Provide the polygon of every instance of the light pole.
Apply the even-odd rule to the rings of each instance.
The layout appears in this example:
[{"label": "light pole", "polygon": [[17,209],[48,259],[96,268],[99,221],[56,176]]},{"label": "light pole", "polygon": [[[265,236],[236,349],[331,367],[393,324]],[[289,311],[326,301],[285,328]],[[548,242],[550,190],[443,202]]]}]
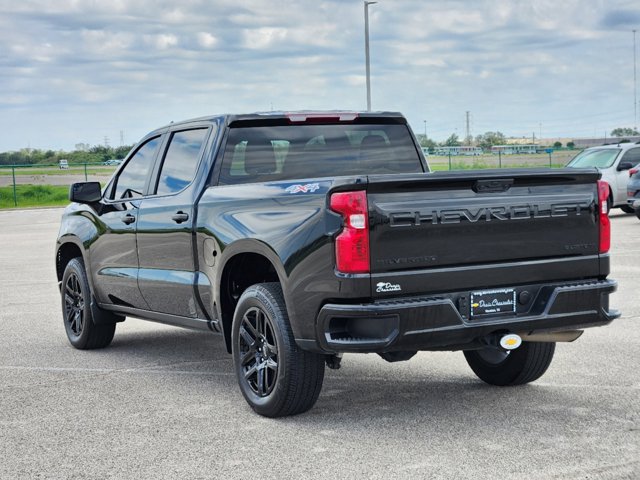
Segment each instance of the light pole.
[{"label": "light pole", "polygon": [[638,131],[637,130],[637,108],[638,104],[637,97],[637,88],[636,65],[636,29],[633,29],[633,38],[634,68],[634,130]]},{"label": "light pole", "polygon": [[366,71],[366,77],[367,99],[367,111],[371,111],[371,96],[370,73],[370,63],[369,40],[369,28],[368,9],[369,5],[377,3],[376,1],[364,1],[365,30],[365,49]]},{"label": "light pole", "polygon": [[423,120],[424,124],[424,132],[425,142],[427,138],[427,121],[425,120]]}]

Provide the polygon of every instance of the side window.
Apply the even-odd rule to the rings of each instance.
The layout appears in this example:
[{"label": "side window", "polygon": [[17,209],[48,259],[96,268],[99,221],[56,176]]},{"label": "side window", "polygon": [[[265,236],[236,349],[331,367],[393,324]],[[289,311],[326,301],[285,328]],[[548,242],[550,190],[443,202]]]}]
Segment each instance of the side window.
[{"label": "side window", "polygon": [[162,165],[156,190],[156,194],[160,195],[164,195],[178,192],[185,188],[194,178],[201,154],[201,150],[207,134],[207,128],[193,130],[179,131],[172,134],[169,146]]},{"label": "side window", "polygon": [[627,151],[624,156],[621,160],[623,162],[629,162],[635,165],[640,163],[640,148],[634,148]]},{"label": "side window", "polygon": [[143,195],[143,191],[153,163],[154,158],[161,141],[161,137],[155,137],[142,145],[126,164],[116,180],[115,186],[111,199],[138,198]]}]

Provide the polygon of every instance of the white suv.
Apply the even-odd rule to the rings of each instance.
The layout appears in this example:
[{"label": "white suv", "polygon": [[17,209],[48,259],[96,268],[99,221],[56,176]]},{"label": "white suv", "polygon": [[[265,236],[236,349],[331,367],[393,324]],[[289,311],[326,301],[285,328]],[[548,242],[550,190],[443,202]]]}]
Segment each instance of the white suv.
[{"label": "white suv", "polygon": [[581,168],[596,167],[602,174],[602,179],[608,183],[610,188],[609,208],[618,207],[629,214],[635,212],[627,203],[627,186],[629,179],[628,169],[629,170],[640,163],[640,147],[640,143],[620,143],[588,148],[581,152],[568,163],[566,167]]}]

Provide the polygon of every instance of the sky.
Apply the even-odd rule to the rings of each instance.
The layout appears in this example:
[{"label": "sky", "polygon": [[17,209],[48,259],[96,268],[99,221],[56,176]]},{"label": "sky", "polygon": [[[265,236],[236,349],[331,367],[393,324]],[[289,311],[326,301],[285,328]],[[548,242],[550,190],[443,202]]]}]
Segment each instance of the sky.
[{"label": "sky", "polygon": [[[78,143],[119,145],[136,143],[147,132],[173,121],[212,114],[280,110],[321,109],[366,110],[363,1],[359,0],[186,0],[176,1],[124,0],[0,0],[0,151],[34,148],[71,150]],[[416,132],[430,137],[442,141],[454,132],[464,137],[466,111],[470,112],[471,135],[498,130],[509,136],[576,137],[602,136],[616,127],[634,127],[633,28],[640,28],[640,2],[636,0],[382,0],[369,7],[372,110],[401,111]],[[640,60],[640,31],[636,41]]]}]

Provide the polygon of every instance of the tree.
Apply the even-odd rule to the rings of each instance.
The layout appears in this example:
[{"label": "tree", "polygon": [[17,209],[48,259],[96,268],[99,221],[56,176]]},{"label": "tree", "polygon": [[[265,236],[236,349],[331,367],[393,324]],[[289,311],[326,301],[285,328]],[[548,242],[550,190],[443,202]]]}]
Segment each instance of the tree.
[{"label": "tree", "polygon": [[623,127],[619,127],[611,131],[611,136],[618,137],[631,136],[635,136],[640,135],[640,133],[636,130],[632,128]]},{"label": "tree", "polygon": [[557,149],[562,148],[562,143],[558,141],[556,141],[553,145],[553,147]]},{"label": "tree", "polygon": [[572,141],[571,141],[566,144],[567,148],[571,149],[575,148],[575,143]]},{"label": "tree", "polygon": [[20,151],[4,152],[0,152],[0,165],[20,165],[43,164],[50,165],[57,164],[59,160],[63,158],[68,160],[70,164],[95,163],[100,163],[106,160],[114,158],[123,159],[133,146],[123,146],[115,148],[97,145],[84,151],[78,149],[69,152],[63,151],[44,150],[34,149],[21,149]]},{"label": "tree", "polygon": [[481,147],[484,149],[491,149],[492,146],[497,145],[504,145],[506,142],[506,138],[504,134],[498,131],[494,132],[490,131],[476,137],[476,145]]},{"label": "tree", "polygon": [[418,140],[421,147],[425,147],[431,149],[435,148],[438,144],[433,140],[427,137],[423,134],[418,134],[420,135],[417,135]]},{"label": "tree", "polygon": [[457,134],[454,133],[450,135],[450,137],[444,142],[443,146],[461,146],[461,143]]},{"label": "tree", "polygon": [[124,159],[131,149],[133,147],[130,145],[126,145],[124,146],[120,146],[114,149],[114,157],[118,159]]}]

